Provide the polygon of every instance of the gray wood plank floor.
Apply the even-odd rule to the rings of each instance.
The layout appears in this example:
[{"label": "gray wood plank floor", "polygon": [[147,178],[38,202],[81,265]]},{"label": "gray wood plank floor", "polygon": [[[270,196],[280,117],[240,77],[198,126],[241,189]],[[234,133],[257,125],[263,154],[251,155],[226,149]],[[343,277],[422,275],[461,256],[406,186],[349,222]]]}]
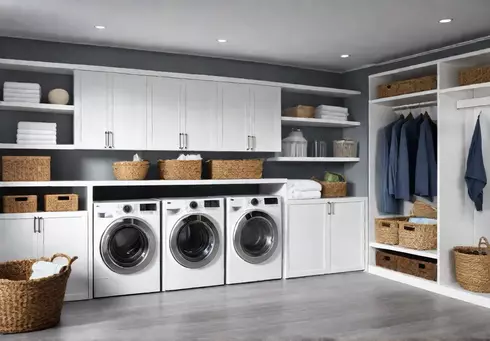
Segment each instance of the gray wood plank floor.
[{"label": "gray wood plank floor", "polygon": [[431,340],[465,338],[490,338],[490,310],[478,307],[364,273],[346,274],[218,287],[165,293],[93,300],[66,304],[60,326],[53,329],[34,333],[0,336],[1,341],[26,340],[66,341],[77,340],[198,340],[285,339],[290,340],[310,338],[361,339],[392,340],[422,338]]}]

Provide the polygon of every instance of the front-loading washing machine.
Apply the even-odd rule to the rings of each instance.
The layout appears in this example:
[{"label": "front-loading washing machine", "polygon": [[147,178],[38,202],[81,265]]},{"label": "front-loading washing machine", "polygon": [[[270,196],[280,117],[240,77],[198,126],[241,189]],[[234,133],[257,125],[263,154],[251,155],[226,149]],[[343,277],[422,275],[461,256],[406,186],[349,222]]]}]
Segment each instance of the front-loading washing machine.
[{"label": "front-loading washing machine", "polygon": [[161,291],[161,260],[160,247],[161,239],[160,206],[158,201],[154,200],[128,201],[94,202],[94,231],[93,235],[94,249],[94,298],[155,292]]},{"label": "front-loading washing machine", "polygon": [[282,278],[282,210],[281,197],[257,195],[258,196],[235,196],[226,198],[226,231],[227,237],[226,260],[226,284],[262,281]]},{"label": "front-loading washing machine", "polygon": [[164,236],[164,244],[162,248],[165,255],[162,265],[162,282],[165,290],[175,290],[222,285],[224,284],[224,198],[175,198],[173,199],[162,199],[162,228]]}]

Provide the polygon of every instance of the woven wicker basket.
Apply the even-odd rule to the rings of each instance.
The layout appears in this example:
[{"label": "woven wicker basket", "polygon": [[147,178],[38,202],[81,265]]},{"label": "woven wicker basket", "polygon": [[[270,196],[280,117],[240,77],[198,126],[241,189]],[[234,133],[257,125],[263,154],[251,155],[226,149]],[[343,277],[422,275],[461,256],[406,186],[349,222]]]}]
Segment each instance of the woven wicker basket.
[{"label": "woven wicker basket", "polygon": [[298,106],[286,109],[283,112],[283,116],[291,117],[310,118],[314,118],[315,116],[315,107],[309,106],[298,105]]},{"label": "woven wicker basket", "polygon": [[397,261],[397,271],[429,280],[436,281],[437,277],[437,264],[433,262],[426,261],[416,257],[402,256],[398,256]]},{"label": "woven wicker basket", "polygon": [[456,279],[459,284],[465,289],[470,291],[482,293],[490,293],[490,253],[489,242],[485,237],[481,237],[477,247],[458,246],[453,249],[455,267]]},{"label": "woven wicker basket", "polygon": [[401,217],[377,218],[375,220],[375,239],[377,243],[392,245],[399,245],[399,222],[403,222],[408,221],[409,217],[403,216]]},{"label": "woven wicker basket", "polygon": [[341,182],[333,182],[321,181],[313,177],[312,180],[313,180],[321,184],[322,188],[321,193],[321,197],[324,198],[347,197],[347,182],[345,176],[342,175],[337,173],[332,173],[338,175],[344,180]]},{"label": "woven wicker basket", "polygon": [[398,256],[395,254],[384,251],[376,250],[376,265],[385,268],[392,270],[397,271],[397,264]]},{"label": "woven wicker basket", "polygon": [[2,156],[2,177],[3,181],[50,181],[51,179],[50,165],[51,161],[51,157],[47,156]]},{"label": "woven wicker basket", "polygon": [[[437,224],[419,224],[402,221],[404,222],[399,222],[399,245],[408,248],[420,250],[428,250],[437,249]],[[437,210],[429,205],[420,201],[416,201],[412,209],[411,214],[412,217],[416,217],[437,218]]]},{"label": "woven wicker basket", "polygon": [[459,75],[459,83],[461,86],[481,83],[490,82],[490,66],[482,66],[480,67],[474,67],[460,70]]},{"label": "woven wicker basket", "polygon": [[262,178],[263,166],[263,160],[258,159],[254,160],[211,160],[207,161],[208,163],[209,171],[211,179],[258,179]]},{"label": "woven wicker basket", "polygon": [[48,195],[44,195],[45,212],[70,211],[78,211],[78,200],[79,198],[77,194],[52,194]]},{"label": "woven wicker basket", "polygon": [[200,180],[202,172],[202,160],[158,160],[158,164],[160,179],[169,180]]},{"label": "woven wicker basket", "polygon": [[52,262],[55,258],[62,257],[68,259],[68,265],[63,268],[59,274],[45,278],[33,280],[29,280],[32,270],[32,266],[37,260],[33,259],[0,263],[0,333],[16,333],[40,330],[50,328],[55,326],[59,323],[68,279],[71,273],[71,267],[77,257],[71,258],[63,254],[56,254],[49,259],[44,259]]},{"label": "woven wicker basket", "polygon": [[437,88],[437,75],[432,75],[408,80],[398,81],[391,83],[378,86],[378,98],[382,98],[396,96],[423,91],[432,90]]},{"label": "woven wicker basket", "polygon": [[122,162],[117,162],[113,163],[113,173],[117,180],[143,180],[146,178],[149,168],[149,161],[124,161]]},{"label": "woven wicker basket", "polygon": [[411,215],[415,217],[424,217],[433,219],[437,219],[437,209],[419,200],[417,200],[413,205],[411,212]]},{"label": "woven wicker basket", "polygon": [[37,212],[37,195],[31,195],[23,196],[20,195],[16,196],[3,196],[3,213],[20,213]]}]

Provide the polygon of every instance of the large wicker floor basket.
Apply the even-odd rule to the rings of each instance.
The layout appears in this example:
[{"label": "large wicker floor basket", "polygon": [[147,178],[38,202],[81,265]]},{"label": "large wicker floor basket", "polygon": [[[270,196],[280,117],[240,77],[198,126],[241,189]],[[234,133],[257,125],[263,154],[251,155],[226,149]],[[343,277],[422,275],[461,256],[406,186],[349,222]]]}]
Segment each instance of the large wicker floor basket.
[{"label": "large wicker floor basket", "polygon": [[482,293],[490,293],[490,246],[488,241],[485,237],[481,237],[479,243],[478,247],[457,246],[453,248],[455,266],[456,280],[464,289],[475,292]]},{"label": "large wicker floor basket", "polygon": [[65,293],[67,282],[71,272],[71,265],[78,257],[71,258],[63,254],[56,254],[50,259],[42,259],[52,262],[55,258],[62,257],[68,259],[68,265],[64,267],[59,274],[44,278],[35,280],[29,280],[32,270],[32,266],[37,260],[36,259],[15,261],[0,263],[0,333],[15,333],[35,331],[50,328],[55,326],[59,323],[64,300]]}]

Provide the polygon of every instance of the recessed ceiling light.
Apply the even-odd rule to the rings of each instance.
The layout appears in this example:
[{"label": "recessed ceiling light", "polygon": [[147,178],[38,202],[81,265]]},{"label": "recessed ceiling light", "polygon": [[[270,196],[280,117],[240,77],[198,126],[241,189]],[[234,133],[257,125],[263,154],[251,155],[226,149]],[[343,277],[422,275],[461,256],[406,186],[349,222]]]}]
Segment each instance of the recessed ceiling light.
[{"label": "recessed ceiling light", "polygon": [[94,27],[99,30],[104,30],[106,27],[102,25],[95,25]]},{"label": "recessed ceiling light", "polygon": [[216,40],[220,43],[225,43],[228,41],[225,39],[218,39]]},{"label": "recessed ceiling light", "polygon": [[348,54],[343,54],[339,57],[344,58],[348,58],[351,56]]},{"label": "recessed ceiling light", "polygon": [[439,23],[449,23],[453,21],[453,19],[449,18],[445,18],[447,19],[443,19],[439,20]]}]

